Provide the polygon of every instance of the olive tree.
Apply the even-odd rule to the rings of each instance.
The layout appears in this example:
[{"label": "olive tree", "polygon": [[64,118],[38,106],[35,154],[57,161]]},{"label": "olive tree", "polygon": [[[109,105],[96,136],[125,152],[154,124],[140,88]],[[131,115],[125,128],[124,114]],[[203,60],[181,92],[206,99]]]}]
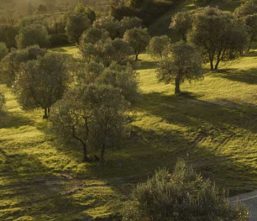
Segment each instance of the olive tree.
[{"label": "olive tree", "polygon": [[167,50],[170,46],[170,40],[168,36],[164,35],[165,36],[158,36],[151,38],[150,43],[149,41],[148,49],[149,53],[153,55],[161,58],[166,54]]},{"label": "olive tree", "polygon": [[188,12],[179,12],[173,16],[171,22],[170,27],[173,32],[178,36],[179,40],[187,41],[187,35],[192,28],[192,24],[193,20],[192,18],[192,14]]},{"label": "olive tree", "polygon": [[35,45],[39,45],[40,47],[45,48],[49,45],[49,37],[48,32],[45,26],[38,24],[31,24],[20,28],[18,35],[17,34],[16,39],[17,47],[21,49],[24,48]]},{"label": "olive tree", "polygon": [[101,58],[103,56],[102,54],[104,46],[104,44],[107,40],[111,40],[109,38],[109,34],[106,30],[102,29],[95,28],[93,27],[94,28],[89,28],[89,29],[85,31],[81,37],[80,44],[80,50],[82,53],[83,57],[87,59],[88,61],[93,60],[97,58]]},{"label": "olive tree", "polygon": [[92,24],[94,21],[96,17],[95,12],[90,9],[87,8],[80,4],[78,5],[77,5],[74,11],[68,15],[67,19],[66,28],[66,32],[68,37],[71,42],[79,43],[80,38],[83,32],[89,28]]},{"label": "olive tree", "polygon": [[67,77],[66,70],[66,59],[63,55],[52,53],[46,53],[44,56],[40,57],[36,60],[29,61],[23,65],[21,70],[17,77],[16,83],[16,87],[19,101],[23,107],[28,109],[35,108],[39,107],[44,109],[44,114],[43,118],[46,119],[49,117],[50,111],[51,106],[57,101],[62,98],[64,92],[66,88]]},{"label": "olive tree", "polygon": [[41,56],[42,56],[46,53],[46,49],[42,49],[37,46],[32,46],[27,48],[19,50],[13,50],[2,59],[1,64],[1,81],[9,86],[13,85],[17,75],[20,71],[23,64],[31,60],[34,60]]},{"label": "olive tree", "polygon": [[96,80],[96,81],[102,84],[105,84],[113,86],[114,88],[118,88],[121,92],[121,93],[128,102],[133,103],[136,99],[138,96],[138,90],[137,75],[136,73],[130,65],[120,65],[116,63],[112,63],[108,68],[105,68],[101,75],[100,74]]},{"label": "olive tree", "polygon": [[135,58],[136,62],[138,59],[138,57],[140,53],[144,52],[148,44],[150,39],[150,35],[148,33],[147,29],[139,28],[132,28],[134,29],[127,30],[124,35],[124,40],[127,41],[134,50]]},{"label": "olive tree", "polygon": [[[209,61],[211,70],[217,70],[221,61],[227,59],[229,59],[231,54],[241,54],[244,49],[248,43],[248,37],[246,28],[236,20],[233,17],[231,13],[222,11],[216,8],[207,7],[197,14],[195,18],[193,23],[193,27],[190,38],[193,43],[198,46],[201,47],[206,58]],[[237,36],[235,37],[232,35],[236,32]]]},{"label": "olive tree", "polygon": [[110,38],[108,33],[106,30],[97,28],[91,28],[88,30],[82,35],[80,43],[80,49],[84,58],[88,60],[89,61],[96,60],[103,63],[107,66],[109,66],[110,65],[112,61],[116,61],[118,63],[123,64],[129,61],[129,57],[132,53],[133,55],[133,50],[127,42],[121,39],[117,38],[113,40]]},{"label": "olive tree", "polygon": [[172,56],[167,57],[167,58],[160,62],[159,67],[157,70],[157,76],[159,80],[167,84],[172,83],[170,82],[175,82],[175,94],[180,94],[181,92],[180,88],[180,84],[186,80],[197,80],[202,78],[203,76],[202,64],[200,55],[196,49],[190,45],[185,43],[178,43],[172,46]]},{"label": "olive tree", "polygon": [[74,139],[80,143],[83,147],[83,160],[87,162],[91,160],[89,156],[89,150],[100,150],[100,160],[103,162],[105,158],[106,149],[112,146],[121,138],[121,134],[123,130],[124,120],[123,114],[125,109],[125,102],[121,94],[119,89],[116,89],[109,85],[89,84],[79,88],[73,89],[73,91],[69,91],[65,96],[65,98],[57,102],[54,106],[51,118],[53,122],[54,127],[62,137]]},{"label": "olive tree", "polygon": [[0,24],[0,42],[4,42],[9,49],[12,48],[16,47],[16,42],[15,38],[18,33],[18,27],[14,26],[15,25],[5,24]]},{"label": "olive tree", "polygon": [[113,39],[119,37],[121,27],[121,23],[113,17],[109,16],[105,17],[100,17],[97,19],[96,20],[93,25],[95,28],[102,29],[106,30],[109,34],[109,36]]},{"label": "olive tree", "polygon": [[252,15],[248,15],[243,18],[244,21],[248,28],[249,38],[249,50],[251,47],[253,42],[257,41],[257,13],[256,13]]},{"label": "olive tree", "polygon": [[162,169],[156,172],[153,177],[149,179],[144,183],[138,184],[134,190],[130,201],[124,205],[123,221],[140,221],[144,220],[165,221],[177,221],[196,220],[200,221],[213,220],[222,220],[245,221],[249,219],[247,210],[239,204],[232,206],[228,200],[224,190],[217,188],[215,184],[209,180],[204,178],[190,167],[186,165],[184,161],[179,161],[176,165],[173,173],[166,169]]},{"label": "olive tree", "polygon": [[122,37],[127,30],[135,28],[139,28],[143,27],[143,22],[140,18],[136,17],[123,17],[120,21],[120,27],[121,25],[120,33],[120,37]]}]

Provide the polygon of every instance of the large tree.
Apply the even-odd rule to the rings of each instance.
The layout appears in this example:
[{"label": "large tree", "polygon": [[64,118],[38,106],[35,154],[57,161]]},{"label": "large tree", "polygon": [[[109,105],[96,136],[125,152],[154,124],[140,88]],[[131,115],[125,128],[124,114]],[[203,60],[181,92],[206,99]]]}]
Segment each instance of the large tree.
[{"label": "large tree", "polygon": [[91,161],[89,154],[89,150],[93,149],[97,151],[100,150],[100,158],[103,163],[105,157],[106,149],[114,145],[119,140],[120,140],[124,122],[123,114],[125,109],[125,102],[121,94],[119,89],[116,89],[109,85],[89,84],[80,88],[76,88],[68,92],[64,99],[61,100],[55,104],[51,118],[58,134],[67,139],[73,139],[80,143],[83,147],[83,157],[84,161]]},{"label": "large tree", "polygon": [[147,29],[139,28],[132,28],[134,29],[127,30],[124,35],[124,40],[127,41],[134,50],[135,58],[136,62],[138,59],[138,57],[140,53],[144,52],[148,44],[150,39],[150,35],[148,33]]},{"label": "large tree", "polygon": [[[217,8],[208,7],[197,13],[193,23],[193,29],[191,33],[191,41],[196,45],[202,48],[204,55],[209,62],[211,70],[217,70],[221,61],[230,58],[231,53],[233,55],[242,53],[248,43],[248,37],[246,28],[236,20],[233,17],[231,13],[222,11]],[[236,37],[232,36],[236,32]]]},{"label": "large tree", "polygon": [[45,26],[38,24],[29,24],[31,25],[27,25],[21,28],[17,36],[16,37],[17,47],[21,49],[24,48],[35,45],[39,45],[40,47],[45,48],[48,46],[49,46],[49,37],[48,32]]},{"label": "large tree", "polygon": [[167,84],[172,83],[170,82],[175,82],[175,94],[180,94],[181,92],[180,88],[180,84],[186,80],[196,80],[202,78],[203,76],[202,64],[200,55],[196,49],[190,45],[185,43],[178,43],[172,46],[172,55],[160,62],[159,67],[157,71],[157,76],[159,80]]},{"label": "large tree", "polygon": [[46,119],[50,116],[50,109],[53,104],[60,99],[61,99],[66,88],[67,79],[66,64],[66,58],[62,55],[57,54],[53,53],[48,53],[41,57],[36,60],[31,60],[24,64],[17,78],[16,85],[19,102],[21,103],[23,107],[28,109],[35,108],[39,107],[44,109],[44,114],[43,118]]},{"label": "large tree", "polygon": [[205,221],[209,220],[214,221],[222,220],[245,221],[249,219],[247,210],[243,206],[239,205],[234,206],[230,204],[224,191],[216,187],[216,185],[209,180],[205,179],[199,174],[195,172],[192,168],[187,166],[184,161],[179,161],[176,165],[173,173],[166,169],[163,169],[156,172],[153,177],[149,179],[144,183],[137,185],[129,202],[124,205],[123,221],[140,221],[144,220],[163,221],[186,221],[190,220]]}]

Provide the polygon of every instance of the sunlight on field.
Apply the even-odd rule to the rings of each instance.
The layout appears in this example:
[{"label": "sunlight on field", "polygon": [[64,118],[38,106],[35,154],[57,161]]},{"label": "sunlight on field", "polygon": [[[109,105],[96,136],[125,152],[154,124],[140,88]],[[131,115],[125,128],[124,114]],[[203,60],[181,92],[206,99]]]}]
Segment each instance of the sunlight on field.
[{"label": "sunlight on field", "polygon": [[[0,139],[1,150],[0,155],[0,190],[2,197],[0,201],[0,220],[11,216],[13,221],[22,214],[26,214],[25,220],[37,220],[44,219],[44,210],[50,216],[60,220],[64,211],[68,221],[86,215],[95,217],[108,215],[119,206],[115,206],[114,200],[119,198],[121,193],[129,193],[129,183],[134,183],[145,178],[158,168],[163,167],[173,167],[178,158],[183,158],[194,165],[203,175],[216,181],[218,185],[229,188],[232,194],[252,190],[257,186],[257,138],[256,109],[257,101],[256,97],[257,61],[253,51],[252,55],[224,65],[219,73],[207,73],[202,81],[182,84],[182,90],[188,93],[184,96],[173,96],[174,85],[165,85],[157,81],[155,72],[157,65],[156,60],[145,54],[140,56],[141,60],[137,66],[140,89],[141,94],[135,106],[130,114],[133,119],[133,135],[125,141],[123,147],[108,153],[105,168],[98,165],[88,165],[81,162],[81,151],[79,147],[61,146],[52,134],[48,123],[43,120],[41,110],[25,112],[20,107],[11,91],[1,84],[0,91],[4,91],[7,99],[6,112],[1,118]],[[67,47],[53,50],[58,52],[78,56],[78,50],[74,47]]]}]

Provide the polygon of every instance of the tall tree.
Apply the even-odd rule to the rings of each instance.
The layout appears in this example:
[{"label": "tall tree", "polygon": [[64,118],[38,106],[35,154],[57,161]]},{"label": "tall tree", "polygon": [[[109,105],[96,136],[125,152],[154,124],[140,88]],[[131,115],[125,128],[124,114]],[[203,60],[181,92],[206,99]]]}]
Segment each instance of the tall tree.
[{"label": "tall tree", "polygon": [[176,43],[172,48],[172,55],[160,62],[159,67],[157,71],[157,76],[159,80],[167,84],[175,81],[175,94],[180,94],[181,92],[180,88],[180,84],[186,80],[197,80],[203,77],[202,63],[200,55],[197,50],[190,45],[185,43]]},{"label": "tall tree", "polygon": [[21,103],[23,107],[28,109],[35,108],[39,107],[44,109],[44,114],[43,118],[46,119],[50,116],[50,109],[53,104],[60,99],[61,99],[66,88],[67,79],[66,64],[66,58],[62,55],[57,54],[53,53],[48,53],[41,57],[36,60],[29,61],[23,65],[22,70],[17,78],[16,85],[19,102]]}]

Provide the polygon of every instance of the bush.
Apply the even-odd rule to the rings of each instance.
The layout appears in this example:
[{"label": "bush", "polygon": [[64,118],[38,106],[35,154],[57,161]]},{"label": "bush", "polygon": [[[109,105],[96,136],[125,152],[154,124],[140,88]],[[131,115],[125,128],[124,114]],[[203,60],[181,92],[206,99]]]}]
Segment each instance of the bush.
[{"label": "bush", "polygon": [[176,166],[174,172],[172,173],[165,169],[156,172],[154,176],[146,182],[137,186],[133,193],[132,199],[125,207],[123,221],[140,221],[144,220],[165,221],[189,221],[187,220],[202,221],[210,220],[214,221],[223,220],[244,221],[248,221],[248,214],[247,210],[239,205],[235,206],[230,205],[223,190],[218,189],[211,181],[205,179],[191,168],[186,166],[185,162],[179,161]]},{"label": "bush", "polygon": [[40,47],[45,48],[49,45],[49,36],[46,27],[42,25],[38,24],[32,24],[21,28],[18,35],[17,34],[16,40],[18,48],[24,48],[35,45],[39,45]]}]

